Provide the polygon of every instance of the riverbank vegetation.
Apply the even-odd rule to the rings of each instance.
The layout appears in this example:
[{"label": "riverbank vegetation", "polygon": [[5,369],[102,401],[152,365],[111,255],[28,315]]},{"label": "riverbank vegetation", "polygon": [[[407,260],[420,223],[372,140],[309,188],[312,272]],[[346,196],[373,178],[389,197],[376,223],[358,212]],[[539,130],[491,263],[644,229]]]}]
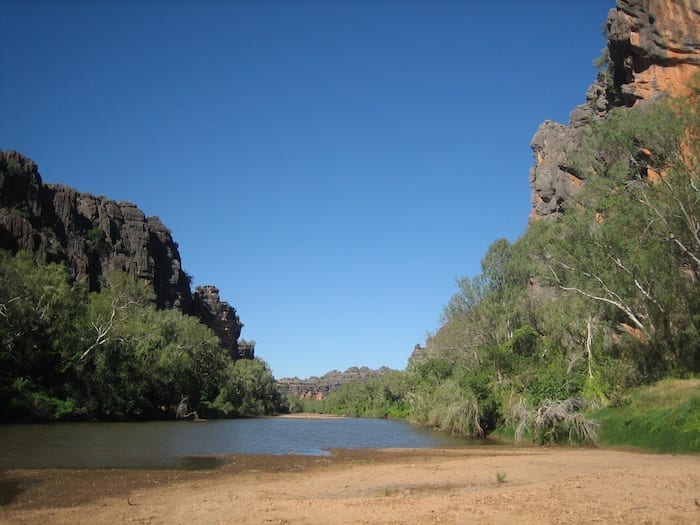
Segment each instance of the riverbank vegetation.
[{"label": "riverbank vegetation", "polygon": [[195,319],[176,311],[156,309],[152,291],[126,274],[114,273],[106,278],[99,292],[88,292],[85,282],[71,280],[65,265],[43,264],[22,253],[15,255],[0,250],[0,420],[6,421],[145,418],[231,416],[251,416],[278,412],[283,405],[268,366],[261,360],[235,360],[221,347],[215,334]]},{"label": "riverbank vegetation", "polygon": [[[483,258],[479,275],[458,280],[459,291],[446,304],[441,328],[429,338],[425,348],[413,353],[404,372],[363,385],[344,385],[316,407],[332,413],[386,417],[401,413],[418,423],[454,433],[484,435],[494,432],[544,443],[564,441],[638,445],[658,450],[700,451],[696,382],[689,383],[687,399],[678,403],[673,396],[660,396],[647,407],[648,395],[636,389],[666,378],[693,378],[700,372],[700,143],[700,82],[696,77],[689,96],[614,110],[585,135],[572,159],[573,177],[584,182],[560,215],[532,222],[524,235],[513,243],[501,238],[493,243]],[[658,433],[658,445],[641,428],[647,425]],[[683,433],[683,443],[674,441]]]},{"label": "riverbank vegetation", "polygon": [[[4,420],[46,420],[154,418],[178,415],[242,417],[286,411],[313,411],[352,416],[408,418],[414,422],[456,434],[512,436],[515,441],[633,444],[656,450],[699,451],[697,378],[700,368],[700,82],[696,78],[688,96],[614,110],[587,133],[568,163],[582,186],[560,214],[533,222],[518,240],[497,239],[483,256],[479,275],[461,278],[442,315],[442,326],[408,360],[407,367],[361,383],[349,383],[333,391],[322,401],[291,399],[287,408],[267,365],[261,360],[236,360],[221,347],[214,333],[194,319],[177,312],[156,309],[149,289],[124,274],[107,275],[98,292],[89,292],[85,283],[71,280],[65,266],[38,262],[25,255],[0,252],[0,418]],[[647,397],[665,389],[638,390],[669,378],[690,380],[674,394]]]},{"label": "riverbank vegetation", "polygon": [[600,440],[602,444],[608,446],[621,446],[642,448],[656,452],[673,453],[696,453],[700,451],[700,379],[683,380],[665,379],[651,386],[638,389],[630,393],[628,402],[623,406],[601,408],[590,415],[601,424]]}]

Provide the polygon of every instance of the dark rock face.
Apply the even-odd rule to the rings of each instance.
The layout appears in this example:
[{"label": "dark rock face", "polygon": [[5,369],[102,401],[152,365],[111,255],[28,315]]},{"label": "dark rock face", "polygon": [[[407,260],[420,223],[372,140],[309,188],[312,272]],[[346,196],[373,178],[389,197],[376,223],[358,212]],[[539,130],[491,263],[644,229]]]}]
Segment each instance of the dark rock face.
[{"label": "dark rock face", "polygon": [[252,345],[247,345],[241,353],[237,342],[242,326],[234,309],[227,303],[220,301],[217,288],[205,287],[193,295],[190,289],[190,279],[183,270],[177,244],[158,217],[148,217],[132,203],[115,201],[104,197],[79,192],[69,187],[56,184],[43,184],[35,163],[19,153],[12,151],[0,151],[0,247],[14,252],[26,250],[49,262],[65,262],[76,279],[87,278],[91,290],[99,290],[101,277],[112,271],[122,271],[151,285],[155,294],[157,308],[174,309],[197,316],[219,336],[223,346],[235,356],[253,358]]},{"label": "dark rock face", "polygon": [[49,261],[67,261],[76,279],[88,278],[92,290],[98,289],[100,277],[111,271],[124,271],[136,278],[145,280],[153,286],[158,307],[188,311],[191,305],[190,280],[181,269],[181,262],[177,247],[166,227],[155,217],[146,218],[142,211],[130,202],[116,202],[105,197],[82,193],[65,186],[54,184],[43,184],[35,163],[18,153],[10,151],[0,153],[0,247],[14,251],[25,250],[35,253]]},{"label": "dark rock face", "polygon": [[240,321],[235,309],[226,302],[220,300],[219,291],[215,286],[203,286],[195,288],[193,304],[193,314],[200,319],[218,335],[224,348],[229,351],[234,358],[245,358],[252,359],[254,355],[254,344],[238,342],[243,325]]},{"label": "dark rock face", "polygon": [[682,95],[686,93],[688,81],[700,68],[700,9],[694,0],[618,0],[618,6],[609,13],[606,28],[608,36],[607,49],[610,58],[607,71],[600,73],[596,81],[588,89],[585,103],[579,106],[571,113],[568,125],[547,121],[540,126],[531,142],[535,162],[530,171],[530,184],[532,192],[532,205],[531,220],[558,214],[563,210],[564,203],[572,196],[585,180],[588,174],[573,165],[572,161],[579,147],[581,135],[593,122],[605,118],[613,107],[630,107],[639,101],[650,100],[663,93]]}]

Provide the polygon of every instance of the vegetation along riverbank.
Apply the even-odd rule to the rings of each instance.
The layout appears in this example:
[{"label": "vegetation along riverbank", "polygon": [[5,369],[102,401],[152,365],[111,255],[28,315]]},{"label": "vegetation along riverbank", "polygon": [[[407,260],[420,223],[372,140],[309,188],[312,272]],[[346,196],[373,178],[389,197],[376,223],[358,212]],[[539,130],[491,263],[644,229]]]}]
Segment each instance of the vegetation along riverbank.
[{"label": "vegetation along riverbank", "polygon": [[531,141],[535,161],[530,174],[533,207],[527,231],[517,240],[496,239],[483,255],[479,274],[459,278],[457,292],[446,301],[439,328],[413,351],[404,370],[386,370],[364,381],[353,381],[323,393],[323,399],[302,399],[282,393],[267,363],[254,355],[255,343],[239,338],[243,326],[235,309],[220,299],[215,286],[190,288],[192,279],[183,271],[177,244],[157,217],[148,217],[134,205],[42,182],[36,163],[14,150],[0,153],[0,421],[50,421],[244,417],[302,411],[351,416],[403,418],[450,433],[513,439],[517,442],[633,445],[661,452],[699,452],[697,377],[700,372],[700,64],[697,13],[688,2],[651,2],[620,1],[605,24],[606,47],[595,61],[599,71],[582,104],[574,109],[567,124],[544,121]]}]

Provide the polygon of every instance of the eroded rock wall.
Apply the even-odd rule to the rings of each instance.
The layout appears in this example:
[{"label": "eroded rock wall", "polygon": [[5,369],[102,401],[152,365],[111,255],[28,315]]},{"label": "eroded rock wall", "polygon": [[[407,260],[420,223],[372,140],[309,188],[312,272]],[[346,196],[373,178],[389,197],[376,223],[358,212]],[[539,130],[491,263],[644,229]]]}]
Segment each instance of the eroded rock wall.
[{"label": "eroded rock wall", "polygon": [[638,100],[648,100],[663,92],[681,95],[687,93],[688,81],[700,65],[700,4],[695,0],[619,0],[616,9],[611,10],[607,20],[608,48],[613,66],[614,86],[620,90],[625,105],[631,106]]},{"label": "eroded rock wall", "polygon": [[617,6],[609,12],[606,27],[609,64],[588,89],[585,102],[572,111],[568,125],[545,120],[536,132],[531,143],[535,162],[530,171],[530,183],[532,194],[531,220],[558,214],[563,210],[563,205],[585,181],[587,173],[572,162],[578,150],[581,135],[595,120],[604,119],[613,107],[631,107],[641,101],[649,101],[662,94],[683,95],[687,93],[690,78],[700,70],[700,4],[695,0],[619,0]]},{"label": "eroded rock wall", "polygon": [[0,247],[14,252],[21,250],[30,252],[49,262],[65,262],[76,279],[87,278],[91,290],[99,290],[101,278],[112,271],[122,271],[148,283],[153,289],[158,307],[162,309],[174,309],[196,316],[219,336],[222,344],[235,357],[253,358],[252,345],[238,346],[242,326],[234,308],[220,299],[218,289],[211,286],[203,287],[193,294],[190,288],[190,279],[183,270],[177,243],[173,239],[170,231],[156,216],[148,217],[133,203],[115,201],[106,197],[79,192],[67,186],[43,183],[36,164],[30,159],[15,151],[0,151]]},{"label": "eroded rock wall", "polygon": [[235,309],[228,303],[220,299],[219,289],[214,286],[208,285],[195,288],[193,303],[193,314],[199,318],[217,333],[225,349],[229,351],[234,358],[254,358],[254,345],[246,342],[239,342],[241,331],[243,327]]},{"label": "eroded rock wall", "polygon": [[92,290],[98,289],[101,277],[112,271],[124,271],[136,278],[147,281],[153,287],[159,308],[173,308],[187,312],[191,307],[190,280],[182,270],[178,249],[169,231],[157,217],[148,217],[131,202],[119,202],[100,196],[79,192],[72,188],[56,184],[43,184],[35,163],[17,152],[6,151],[0,153],[0,247],[14,251],[23,250],[35,253],[49,261],[66,261],[77,279],[88,278]]}]

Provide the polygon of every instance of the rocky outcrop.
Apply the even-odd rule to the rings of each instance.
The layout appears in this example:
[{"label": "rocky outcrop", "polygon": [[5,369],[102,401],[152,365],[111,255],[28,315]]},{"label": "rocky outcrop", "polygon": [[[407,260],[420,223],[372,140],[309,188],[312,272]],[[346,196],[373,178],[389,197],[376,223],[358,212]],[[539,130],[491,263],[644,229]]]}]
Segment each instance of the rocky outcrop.
[{"label": "rocky outcrop", "polygon": [[313,399],[322,400],[331,392],[341,386],[354,381],[365,382],[371,379],[382,376],[392,370],[386,367],[375,370],[370,369],[367,367],[352,367],[343,372],[334,370],[327,373],[320,377],[310,377],[306,379],[292,378],[285,378],[277,380],[277,388],[281,393],[305,399]]},{"label": "rocky outcrop", "polygon": [[188,311],[191,307],[190,280],[182,270],[178,249],[169,231],[157,217],[148,217],[132,203],[114,201],[105,197],[78,192],[72,188],[56,184],[43,184],[35,163],[17,152],[8,151],[0,153],[0,247],[14,251],[25,250],[35,253],[46,260],[66,262],[77,279],[87,278],[92,290],[99,289],[101,277],[112,271],[123,271],[152,285],[158,306]]},{"label": "rocky outcrop", "polygon": [[700,70],[700,6],[693,0],[619,0],[616,8],[610,11],[606,24],[608,65],[587,91],[585,103],[579,106],[571,113],[568,125],[547,121],[540,126],[531,142],[535,163],[530,172],[530,184],[532,192],[532,205],[531,220],[559,214],[564,204],[586,180],[587,172],[573,162],[579,146],[581,134],[596,120],[603,119],[613,107],[630,107],[641,101],[651,100],[663,93],[685,95],[690,78]]},{"label": "rocky outcrop", "polygon": [[21,250],[33,253],[45,261],[66,263],[76,279],[87,279],[90,289],[96,291],[100,289],[102,278],[112,271],[122,271],[148,283],[153,289],[157,307],[164,309],[176,309],[196,316],[217,333],[224,347],[235,357],[253,357],[252,345],[247,345],[241,350],[238,344],[242,326],[235,310],[228,303],[220,301],[218,289],[210,286],[198,288],[193,296],[190,287],[190,279],[183,270],[177,244],[173,239],[170,231],[156,216],[148,217],[135,205],[129,202],[117,202],[106,197],[79,192],[67,186],[43,183],[36,164],[30,159],[15,151],[0,151],[0,247],[14,252]]},{"label": "rocky outcrop", "polygon": [[700,65],[700,5],[694,0],[619,0],[617,8],[610,12],[607,22],[608,48],[612,66],[614,88],[619,89],[623,104],[631,106],[638,100],[648,100],[661,93],[686,94],[689,79]]},{"label": "rocky outcrop", "polygon": [[254,345],[246,342],[238,342],[243,326],[234,308],[225,301],[221,301],[218,288],[209,285],[195,288],[193,300],[193,314],[199,318],[218,335],[224,348],[229,351],[234,358],[245,358],[252,359],[254,355]]},{"label": "rocky outcrop", "polygon": [[531,219],[558,213],[562,211],[562,206],[582,184],[587,174],[572,162],[577,153],[581,134],[593,122],[604,117],[611,106],[608,100],[606,88],[602,74],[587,92],[586,103],[579,106],[571,113],[569,125],[565,125],[551,121],[546,121],[540,126],[531,142],[535,163],[530,172],[530,184],[532,192],[532,208]]}]

